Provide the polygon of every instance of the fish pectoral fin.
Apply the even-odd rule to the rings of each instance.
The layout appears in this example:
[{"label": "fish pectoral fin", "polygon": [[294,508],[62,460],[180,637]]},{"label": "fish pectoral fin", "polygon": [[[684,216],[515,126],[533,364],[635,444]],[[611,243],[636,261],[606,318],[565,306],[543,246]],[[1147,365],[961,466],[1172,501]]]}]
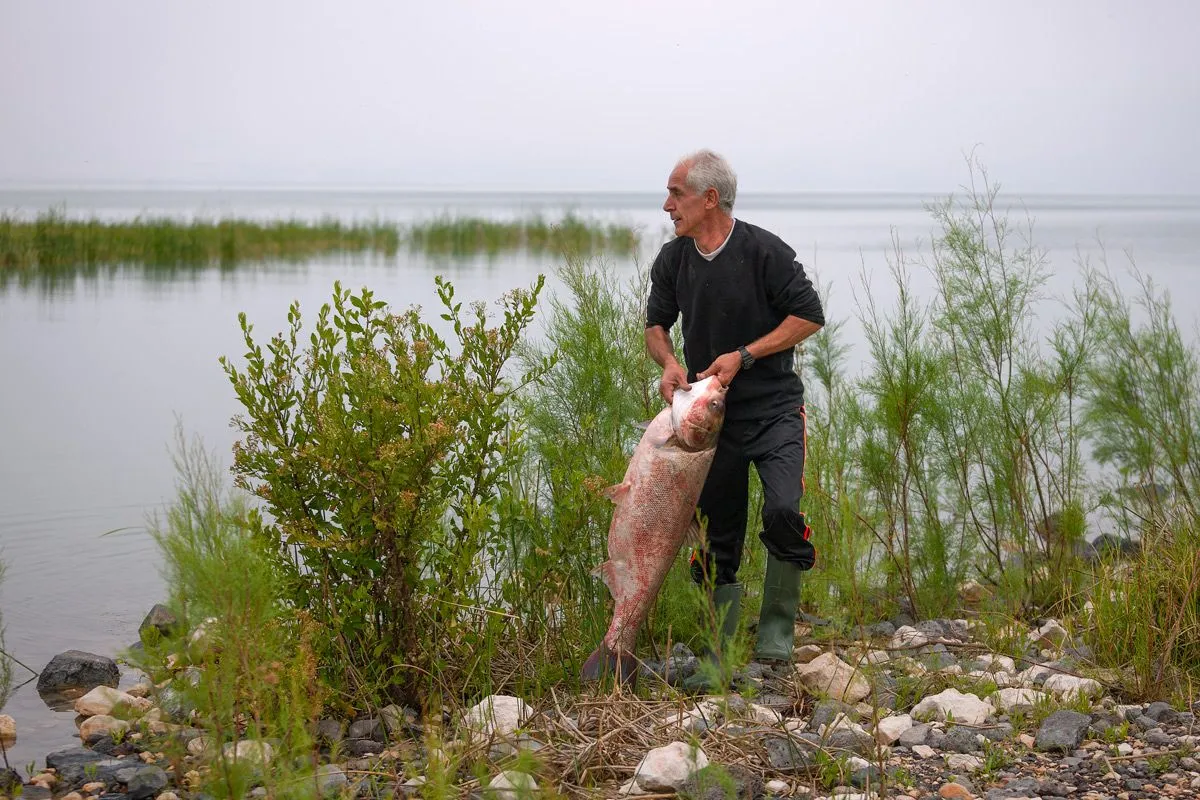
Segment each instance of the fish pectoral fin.
[{"label": "fish pectoral fin", "polygon": [[618,588],[629,580],[628,569],[627,565],[623,562],[608,560],[593,569],[592,574],[601,578],[608,588],[611,594],[616,597]]},{"label": "fish pectoral fin", "polygon": [[627,481],[621,483],[612,485],[605,488],[602,493],[615,503],[619,502],[622,497],[629,491],[631,484]]}]

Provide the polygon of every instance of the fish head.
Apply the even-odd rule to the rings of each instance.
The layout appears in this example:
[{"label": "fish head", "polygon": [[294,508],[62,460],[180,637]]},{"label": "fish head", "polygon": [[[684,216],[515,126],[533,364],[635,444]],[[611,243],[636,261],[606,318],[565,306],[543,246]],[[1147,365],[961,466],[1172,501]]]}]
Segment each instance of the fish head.
[{"label": "fish head", "polygon": [[687,390],[675,389],[671,412],[671,421],[674,434],[687,448],[697,450],[707,449],[715,446],[725,415],[725,397],[728,389],[715,376],[691,383],[691,388]]}]

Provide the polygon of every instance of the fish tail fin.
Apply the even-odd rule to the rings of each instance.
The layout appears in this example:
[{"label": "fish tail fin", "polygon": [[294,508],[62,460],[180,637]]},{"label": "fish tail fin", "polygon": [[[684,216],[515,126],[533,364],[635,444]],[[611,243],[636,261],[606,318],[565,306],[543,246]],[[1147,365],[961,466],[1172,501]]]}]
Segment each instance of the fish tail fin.
[{"label": "fish tail fin", "polygon": [[599,681],[607,675],[612,674],[620,685],[632,688],[636,686],[638,667],[637,659],[633,654],[624,652],[614,652],[602,641],[598,647],[589,655],[581,670],[581,678],[586,682],[594,682]]}]

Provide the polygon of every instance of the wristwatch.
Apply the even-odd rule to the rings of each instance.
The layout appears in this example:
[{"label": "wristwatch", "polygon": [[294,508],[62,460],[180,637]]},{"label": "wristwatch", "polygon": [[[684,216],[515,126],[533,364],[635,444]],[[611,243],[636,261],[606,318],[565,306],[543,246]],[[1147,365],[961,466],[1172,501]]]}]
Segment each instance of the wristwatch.
[{"label": "wristwatch", "polygon": [[738,348],[738,352],[741,357],[741,363],[742,369],[748,369],[754,365],[755,359],[744,345]]}]

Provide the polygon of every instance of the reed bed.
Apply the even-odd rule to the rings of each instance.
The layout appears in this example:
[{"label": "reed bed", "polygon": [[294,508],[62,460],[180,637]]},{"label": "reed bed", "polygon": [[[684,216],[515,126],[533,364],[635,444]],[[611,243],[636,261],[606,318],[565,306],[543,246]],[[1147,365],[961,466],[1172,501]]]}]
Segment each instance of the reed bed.
[{"label": "reed bed", "polygon": [[53,209],[29,220],[8,214],[0,215],[0,269],[43,271],[71,271],[115,265],[135,265],[152,268],[231,266],[246,263],[297,262],[324,255],[367,254],[391,260],[404,245],[411,251],[441,256],[462,257],[518,251],[589,254],[598,252],[632,253],[638,245],[637,231],[627,226],[586,221],[571,215],[553,224],[539,217],[505,222],[476,218],[442,218],[406,225],[389,221],[345,222],[335,219],[258,221],[235,219],[185,221],[167,218],[137,218],[128,222],[70,218]]}]

